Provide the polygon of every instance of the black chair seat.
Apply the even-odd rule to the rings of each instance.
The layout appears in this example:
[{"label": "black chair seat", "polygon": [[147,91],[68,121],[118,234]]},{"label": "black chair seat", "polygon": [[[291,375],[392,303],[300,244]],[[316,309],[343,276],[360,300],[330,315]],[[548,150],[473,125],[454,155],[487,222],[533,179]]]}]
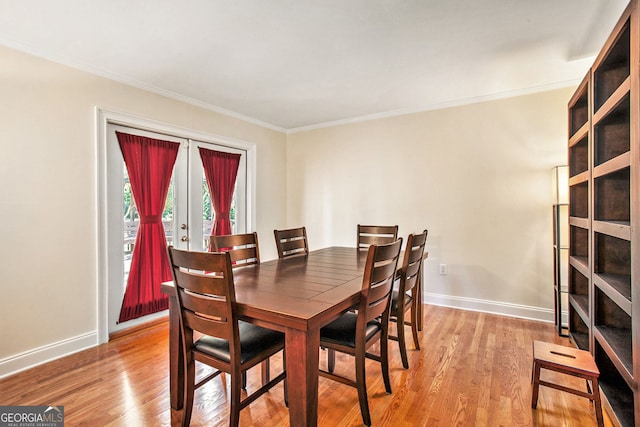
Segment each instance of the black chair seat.
[{"label": "black chair seat", "polygon": [[[396,313],[398,310],[398,291],[394,290],[392,295],[391,310],[392,313]],[[405,307],[409,306],[411,303],[412,299],[410,295],[405,293],[405,298],[404,303]]]},{"label": "black chair seat", "polygon": [[[320,332],[320,337],[321,341],[331,342],[344,345],[355,348],[356,322],[357,322],[358,314],[349,312],[343,315],[334,321],[322,328]],[[366,339],[371,338],[374,334],[382,329],[381,323],[377,320],[368,321],[366,332]]]},{"label": "black chair seat", "polygon": [[[284,345],[284,334],[280,332],[258,326],[242,321],[238,321],[239,332],[241,351],[241,363],[244,363],[267,349]],[[195,350],[199,351],[226,362],[230,362],[229,343],[227,340],[204,335],[194,343]]]}]

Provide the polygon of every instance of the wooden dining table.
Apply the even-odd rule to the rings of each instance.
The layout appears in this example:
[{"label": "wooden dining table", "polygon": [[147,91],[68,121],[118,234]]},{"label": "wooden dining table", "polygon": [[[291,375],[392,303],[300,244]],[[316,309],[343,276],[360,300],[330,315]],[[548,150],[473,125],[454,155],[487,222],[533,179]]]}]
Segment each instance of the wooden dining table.
[{"label": "wooden dining table", "polygon": [[[320,328],[334,320],[358,303],[366,259],[368,251],[344,247],[330,247],[311,252],[307,255],[269,261],[255,265],[233,269],[238,314],[242,320],[285,333],[286,368],[290,419],[290,426],[317,426],[318,405],[318,379]],[[170,401],[172,409],[182,409],[184,388],[182,341],[179,323],[180,314],[173,282],[164,282],[161,290],[169,296],[170,348]]]}]

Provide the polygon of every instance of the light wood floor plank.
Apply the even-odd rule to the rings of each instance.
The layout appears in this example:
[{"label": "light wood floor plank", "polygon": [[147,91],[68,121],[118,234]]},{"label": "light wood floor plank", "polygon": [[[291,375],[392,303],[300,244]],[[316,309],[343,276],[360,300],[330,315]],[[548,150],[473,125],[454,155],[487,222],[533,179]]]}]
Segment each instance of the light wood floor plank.
[{"label": "light wood floor plank", "polygon": [[[588,400],[541,386],[537,411],[530,408],[531,386],[532,340],[540,340],[569,345],[567,340],[556,335],[553,325],[532,321],[434,306],[425,306],[425,329],[420,335],[421,351],[413,350],[413,343],[409,340],[409,370],[402,369],[397,343],[390,342],[392,395],[386,395],[377,362],[367,366],[367,379],[372,420],[375,426],[574,426],[587,427],[596,425],[593,407]],[[179,426],[182,412],[170,411],[168,385],[168,326],[166,322],[158,322],[129,334],[121,334],[107,344],[66,357],[0,380],[0,405],[64,405],[66,426]],[[356,390],[320,377],[319,384],[319,426],[362,426]],[[228,424],[228,391],[220,379],[215,379],[196,392],[192,425],[224,426]],[[288,413],[283,401],[283,386],[279,385],[241,412],[241,425],[246,426],[289,426]],[[583,381],[544,371],[542,377],[573,387],[586,387]],[[337,353],[336,371],[350,375],[354,368],[352,357]],[[261,380],[258,367],[248,373],[248,388],[256,388]],[[281,370],[282,360],[278,355],[272,362],[273,375]],[[320,362],[326,369],[326,353],[321,351]],[[612,426],[607,418],[604,425]]]}]

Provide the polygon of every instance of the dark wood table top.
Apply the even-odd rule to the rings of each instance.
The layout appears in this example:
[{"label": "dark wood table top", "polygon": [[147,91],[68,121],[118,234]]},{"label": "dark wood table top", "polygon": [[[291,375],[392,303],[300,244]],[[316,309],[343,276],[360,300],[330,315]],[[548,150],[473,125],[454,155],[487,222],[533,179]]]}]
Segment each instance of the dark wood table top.
[{"label": "dark wood table top", "polygon": [[[358,302],[367,251],[344,247],[331,247],[310,252],[308,256],[291,257],[264,262],[260,264],[234,269],[234,282],[239,314],[242,318],[280,330],[286,327],[303,330],[319,326],[315,322],[327,323],[327,319],[323,314],[329,309],[333,312],[345,311]],[[163,292],[171,295],[175,293],[172,282],[162,283]]]}]

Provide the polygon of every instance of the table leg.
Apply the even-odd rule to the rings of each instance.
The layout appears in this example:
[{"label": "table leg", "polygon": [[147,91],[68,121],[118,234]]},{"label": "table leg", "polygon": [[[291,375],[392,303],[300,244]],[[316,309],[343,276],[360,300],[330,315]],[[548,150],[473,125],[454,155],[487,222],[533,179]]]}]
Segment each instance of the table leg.
[{"label": "table leg", "polygon": [[175,410],[181,410],[183,406],[184,396],[184,358],[182,350],[182,336],[180,327],[179,310],[178,302],[176,296],[169,296],[169,343],[170,403],[171,408]]},{"label": "table leg", "polygon": [[290,426],[306,426],[313,427],[317,425],[318,405],[318,379],[319,357],[319,330],[306,331],[286,329],[286,368],[290,421]]}]

